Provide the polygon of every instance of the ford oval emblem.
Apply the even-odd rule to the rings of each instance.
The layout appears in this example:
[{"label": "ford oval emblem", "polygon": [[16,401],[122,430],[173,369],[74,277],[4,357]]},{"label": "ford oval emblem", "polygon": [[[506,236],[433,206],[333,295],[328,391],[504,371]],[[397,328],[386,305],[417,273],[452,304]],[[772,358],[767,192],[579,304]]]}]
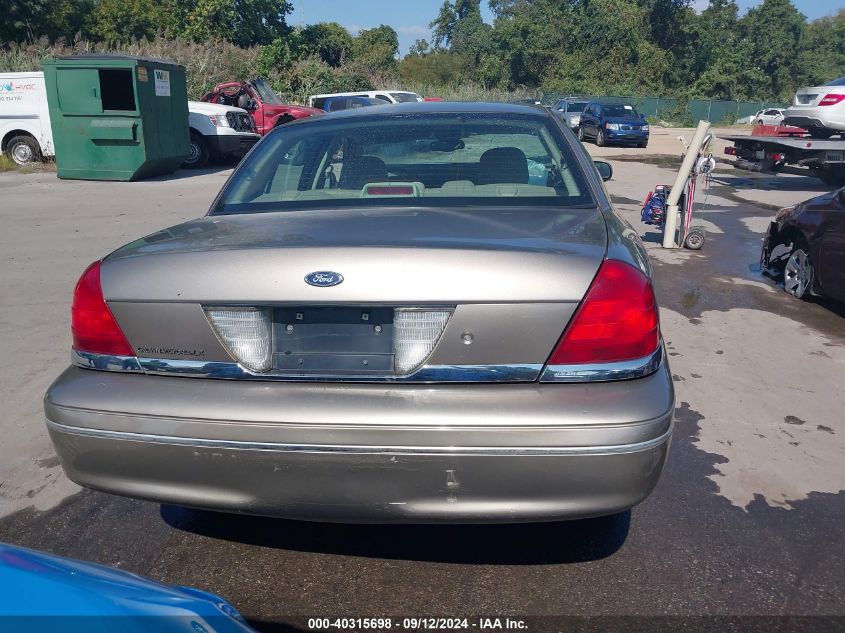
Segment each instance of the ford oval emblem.
[{"label": "ford oval emblem", "polygon": [[343,282],[344,279],[342,275],[336,272],[330,271],[316,271],[305,276],[305,282],[312,286],[325,287],[335,286]]}]

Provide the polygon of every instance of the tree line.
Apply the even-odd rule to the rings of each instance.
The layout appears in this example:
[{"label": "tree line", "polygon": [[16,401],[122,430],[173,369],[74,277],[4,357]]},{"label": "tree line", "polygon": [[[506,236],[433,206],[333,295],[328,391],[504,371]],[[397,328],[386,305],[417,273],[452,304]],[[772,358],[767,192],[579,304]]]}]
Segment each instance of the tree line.
[{"label": "tree line", "polygon": [[446,0],[432,23],[433,42],[419,41],[403,63],[418,73],[427,73],[439,81],[461,76],[498,87],[537,86],[549,91],[595,94],[662,95],[731,100],[790,100],[797,86],[827,82],[845,74],[845,9],[833,17],[808,21],[789,0],[766,0],[741,16],[736,0],[711,0],[708,7],[698,14],[689,0],[489,0],[496,19],[492,25],[481,20],[480,0]]},{"label": "tree line", "polygon": [[[845,9],[834,16],[808,21],[789,0],[765,0],[742,16],[735,0],[714,0],[700,13],[693,9],[691,0],[487,0],[494,15],[492,24],[483,22],[480,0],[445,0],[431,22],[431,40],[418,40],[400,60],[398,37],[393,27],[382,25],[353,35],[336,22],[293,27],[286,20],[292,9],[288,0],[6,0],[10,4],[0,25],[0,43],[7,58],[25,65],[27,57],[56,50],[170,51],[176,60],[200,71],[204,66],[195,59],[181,59],[180,55],[201,56],[204,49],[227,50],[227,54],[213,58],[225,68],[206,69],[207,77],[197,78],[197,87],[223,72],[260,74],[269,78],[280,91],[296,96],[321,91],[366,89],[385,84],[424,85],[444,95],[459,87],[476,86],[482,92],[540,91],[561,93],[647,95],[734,100],[788,101],[799,85],[820,84],[845,75]],[[0,56],[0,69],[11,67]]]}]

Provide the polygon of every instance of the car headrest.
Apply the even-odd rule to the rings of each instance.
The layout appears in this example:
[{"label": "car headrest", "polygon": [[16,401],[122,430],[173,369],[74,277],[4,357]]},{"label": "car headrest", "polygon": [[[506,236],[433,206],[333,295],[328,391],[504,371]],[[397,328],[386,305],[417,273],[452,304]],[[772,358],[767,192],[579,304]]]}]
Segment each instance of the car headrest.
[{"label": "car headrest", "polygon": [[530,180],[526,155],[520,149],[513,147],[502,147],[488,150],[483,153],[480,159],[478,184],[498,184],[502,183],[525,184]]},{"label": "car headrest", "polygon": [[388,178],[388,172],[385,162],[378,158],[373,156],[363,156],[358,158],[348,159],[344,161],[339,180],[339,188],[344,189],[362,189],[365,184],[372,182],[386,181]]}]

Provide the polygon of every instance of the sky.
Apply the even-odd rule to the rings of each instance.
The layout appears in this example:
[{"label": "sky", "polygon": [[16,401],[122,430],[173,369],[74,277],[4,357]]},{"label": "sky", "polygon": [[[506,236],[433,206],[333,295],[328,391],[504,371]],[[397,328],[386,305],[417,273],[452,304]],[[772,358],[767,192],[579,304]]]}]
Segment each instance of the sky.
[{"label": "sky", "polygon": [[[354,34],[363,28],[370,28],[383,24],[391,25],[398,33],[400,45],[400,52],[403,56],[416,39],[423,38],[430,41],[431,29],[427,26],[436,16],[443,0],[291,0],[295,11],[287,17],[290,24],[294,25],[333,21],[341,24]],[[797,8],[810,19],[832,14],[845,7],[845,0],[792,0]],[[742,10],[760,4],[761,0],[737,0]],[[492,22],[493,17],[486,0],[482,0],[482,10],[486,21]],[[706,8],[709,0],[694,0],[693,5],[700,9]]]}]

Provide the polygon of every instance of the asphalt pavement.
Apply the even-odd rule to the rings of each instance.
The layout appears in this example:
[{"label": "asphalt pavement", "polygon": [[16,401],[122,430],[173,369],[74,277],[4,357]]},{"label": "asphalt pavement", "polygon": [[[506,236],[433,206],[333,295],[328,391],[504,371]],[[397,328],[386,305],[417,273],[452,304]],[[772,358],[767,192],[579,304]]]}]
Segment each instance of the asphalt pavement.
[{"label": "asphalt pavement", "polygon": [[605,148],[599,153],[613,163],[616,176],[606,185],[621,213],[642,233],[652,258],[663,329],[677,392],[676,427],[666,471],[653,496],[630,512],[614,517],[567,523],[490,526],[346,526],[218,514],[131,500],[78,488],[64,477],[44,430],[40,401],[51,380],[67,365],[70,345],[69,308],[73,284],[86,265],[128,240],[203,213],[229,172],[218,168],[137,183],[96,183],[57,181],[54,174],[0,174],[0,259],[0,346],[4,351],[0,372],[0,541],[116,566],[166,582],[195,586],[227,597],[261,630],[302,629],[307,616],[618,616],[648,618],[674,616],[816,616],[791,622],[802,630],[835,630],[845,622],[845,406],[845,307],[828,301],[796,302],[759,272],[759,249],[774,208],[823,192],[818,182],[797,176],[764,177],[720,166],[710,186],[699,191],[698,219],[708,232],[703,251],[662,250],[658,232],[639,223],[639,206],[649,186],[673,180],[673,158],[660,155],[636,156],[634,149]]}]

